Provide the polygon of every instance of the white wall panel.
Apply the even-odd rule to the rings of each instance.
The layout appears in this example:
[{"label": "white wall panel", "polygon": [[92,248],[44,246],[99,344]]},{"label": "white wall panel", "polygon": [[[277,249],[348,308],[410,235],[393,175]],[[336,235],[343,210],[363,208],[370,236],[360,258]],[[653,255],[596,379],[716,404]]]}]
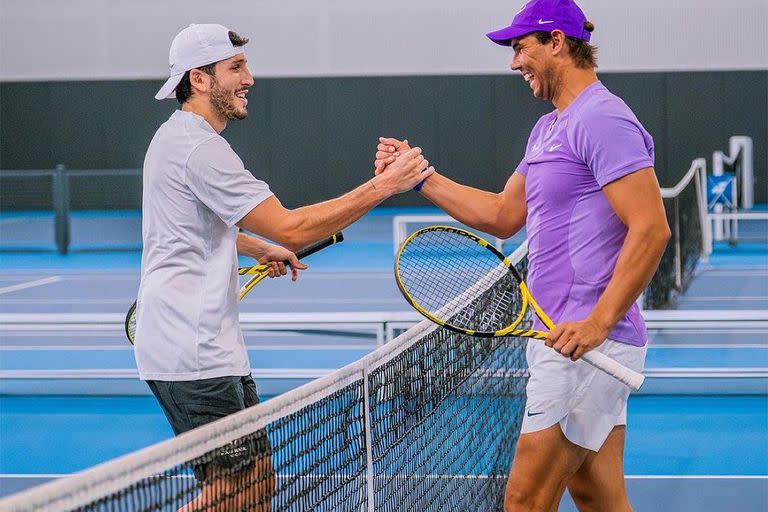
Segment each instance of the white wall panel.
[{"label": "white wall panel", "polygon": [[[219,1],[203,0],[165,1],[135,0],[120,2],[113,0],[0,0],[0,80],[65,80],[162,78],[167,70],[167,53],[172,37],[190,22],[220,22],[252,39],[248,47],[253,73],[262,77],[505,73],[511,51],[488,42],[483,33],[507,25],[518,6],[508,0],[489,0],[471,3],[465,0],[391,0],[385,3],[366,0]],[[643,0],[584,0],[580,3],[597,28],[592,40],[600,47],[600,69],[604,71],[646,71],[768,69],[768,0]]]}]

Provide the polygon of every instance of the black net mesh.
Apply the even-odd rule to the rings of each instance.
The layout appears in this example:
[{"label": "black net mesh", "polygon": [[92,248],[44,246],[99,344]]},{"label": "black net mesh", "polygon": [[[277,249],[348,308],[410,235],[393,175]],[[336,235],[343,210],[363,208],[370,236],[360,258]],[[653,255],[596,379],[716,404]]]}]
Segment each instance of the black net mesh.
[{"label": "black net mesh", "polygon": [[371,373],[369,381],[370,388],[375,510],[384,511],[412,510],[417,511],[502,511],[504,488],[521,423],[525,399],[524,345],[520,340],[493,338],[480,339],[454,334],[442,329]]},{"label": "black net mesh", "polygon": [[19,250],[34,250],[49,251],[56,249],[55,236],[54,172],[20,171],[12,173],[3,170],[0,174],[0,250],[14,251]]},{"label": "black net mesh", "polygon": [[[297,411],[278,418],[261,428],[155,475],[144,478],[121,490],[71,510],[86,512],[107,511],[256,511],[309,511],[313,510],[358,511],[366,504],[365,486],[366,460],[363,408],[363,381],[357,381]],[[215,436],[215,424],[201,428],[210,429]],[[179,437],[180,450],[185,449]]]},{"label": "black net mesh", "polygon": [[97,171],[72,171],[68,178],[71,249],[75,251],[100,250],[140,250],[142,242],[141,228],[142,220],[140,215],[142,192],[142,177],[137,170],[125,170],[104,174]]},{"label": "black net mesh", "polygon": [[703,198],[697,186],[698,174],[694,174],[678,195],[663,198],[668,223],[672,232],[672,237],[666,247],[657,270],[644,294],[643,305],[645,309],[662,309],[675,307],[678,295],[686,290],[692,279],[703,250],[703,240],[701,210]]}]

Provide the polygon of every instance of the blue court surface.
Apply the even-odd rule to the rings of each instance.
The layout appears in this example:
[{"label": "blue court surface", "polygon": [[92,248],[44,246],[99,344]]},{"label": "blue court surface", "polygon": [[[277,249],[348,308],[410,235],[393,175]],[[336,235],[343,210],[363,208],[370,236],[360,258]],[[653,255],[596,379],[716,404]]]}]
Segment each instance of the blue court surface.
[{"label": "blue court surface", "polygon": [[[1,327],[0,357],[0,496],[74,472],[172,437],[172,432],[154,399],[136,376],[132,352],[117,325],[84,322],[64,330],[45,327],[39,320],[48,315],[104,315],[119,319],[134,299],[138,285],[140,257],[134,243],[141,220],[134,214],[101,219],[95,214],[73,215],[73,252],[64,256],[51,251],[46,213],[33,218],[40,232],[39,243],[0,254],[0,315],[29,315],[30,321]],[[650,342],[646,365],[647,385],[629,400],[625,469],[634,510],[683,511],[732,510],[768,510],[768,318],[758,315],[768,309],[768,238],[762,240],[759,233],[734,247],[719,241],[710,260],[699,264],[695,280],[678,302],[678,312],[758,311],[755,321],[722,323],[699,320],[649,323]],[[393,252],[392,221],[393,214],[436,213],[434,209],[401,209],[381,208],[345,231],[346,242],[307,259],[310,268],[297,283],[276,279],[259,286],[242,304],[242,313],[316,313],[350,318],[355,314],[411,313],[392,279]],[[380,333],[366,325],[339,328],[323,325],[300,328],[265,329],[243,326],[256,381],[265,397],[278,394],[361,358],[381,343]],[[11,215],[0,218],[5,233],[21,221]],[[504,247],[508,253],[525,238],[519,235]],[[108,220],[112,223],[108,235],[95,228]],[[569,501],[560,510],[575,510]]]}]

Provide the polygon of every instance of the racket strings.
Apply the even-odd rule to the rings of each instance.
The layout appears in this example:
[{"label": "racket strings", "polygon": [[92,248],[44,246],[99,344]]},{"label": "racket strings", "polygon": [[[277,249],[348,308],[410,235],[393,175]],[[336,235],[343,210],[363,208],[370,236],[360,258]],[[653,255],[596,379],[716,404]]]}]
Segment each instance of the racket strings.
[{"label": "racket strings", "polygon": [[135,312],[135,308],[129,315],[127,328],[129,340],[132,342],[135,340],[136,324],[137,324]]},{"label": "racket strings", "polygon": [[468,237],[449,231],[430,231],[413,238],[403,249],[398,260],[398,270],[402,285],[414,301],[431,314],[457,327],[479,331],[496,331],[508,326],[511,318],[516,318],[524,304],[519,286],[519,282],[495,254]]},{"label": "racket strings", "polygon": [[445,320],[452,324],[467,329],[490,332],[499,330],[508,326],[512,318],[517,317],[523,305],[517,281],[508,272],[503,278],[498,280],[482,294],[466,305],[455,315]]}]

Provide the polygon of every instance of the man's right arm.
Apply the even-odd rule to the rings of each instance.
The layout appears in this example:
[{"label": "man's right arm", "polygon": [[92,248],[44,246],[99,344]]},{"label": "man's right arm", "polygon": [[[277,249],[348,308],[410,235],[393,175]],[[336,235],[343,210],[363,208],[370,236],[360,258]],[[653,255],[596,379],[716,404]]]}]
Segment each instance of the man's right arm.
[{"label": "man's right arm", "polygon": [[484,191],[457,183],[435,172],[423,185],[420,192],[429,200],[459,222],[478,230],[505,239],[511,237],[525,225],[527,214],[525,199],[525,177],[515,171],[508,180],[502,192],[498,193]]},{"label": "man's right arm", "polygon": [[275,196],[270,197],[251,210],[237,225],[242,228],[272,240],[289,249],[295,251],[317,241],[330,236],[353,223],[389,196],[409,190],[420,181],[422,174],[430,175],[433,169],[428,167],[428,161],[424,159],[419,148],[414,148],[401,155],[391,166],[393,171],[385,175],[379,175],[340,197],[319,203],[294,209],[286,209]]},{"label": "man's right arm", "polygon": [[[463,185],[435,172],[424,181],[420,191],[425,197],[452,217],[465,225],[500,238],[509,238],[519,231],[525,224],[527,216],[527,208],[525,200],[525,177],[517,172],[513,173],[500,193],[489,192]],[[377,148],[375,166],[377,175],[385,174],[395,156],[409,149],[407,142],[389,138],[382,138]]]}]

